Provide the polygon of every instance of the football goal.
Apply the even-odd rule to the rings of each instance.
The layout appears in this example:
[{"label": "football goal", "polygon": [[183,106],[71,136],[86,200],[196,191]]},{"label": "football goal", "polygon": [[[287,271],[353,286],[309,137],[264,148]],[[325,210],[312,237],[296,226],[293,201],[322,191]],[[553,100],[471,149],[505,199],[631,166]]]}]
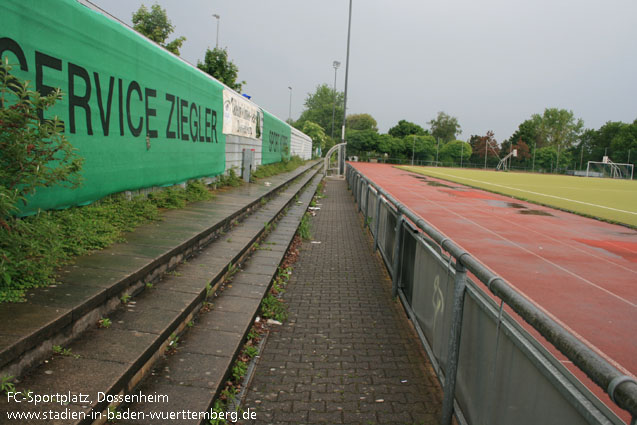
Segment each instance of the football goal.
[{"label": "football goal", "polygon": [[608,156],[604,156],[603,161],[589,161],[587,165],[586,177],[601,177],[605,178],[628,179],[633,180],[634,164],[614,163]]}]

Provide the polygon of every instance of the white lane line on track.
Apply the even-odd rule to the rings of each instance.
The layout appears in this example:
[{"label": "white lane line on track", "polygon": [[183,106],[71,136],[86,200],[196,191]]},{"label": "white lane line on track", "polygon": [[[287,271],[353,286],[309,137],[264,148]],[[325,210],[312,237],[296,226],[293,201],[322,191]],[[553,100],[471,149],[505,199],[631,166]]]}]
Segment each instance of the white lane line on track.
[{"label": "white lane line on track", "polygon": [[[507,280],[507,283],[531,302],[548,316],[578,339],[588,346],[604,359],[628,376],[634,376],[631,372],[579,333],[565,323],[552,313],[547,310],[525,292]],[[428,198],[424,199],[440,208],[450,212],[464,220],[476,225],[488,232],[494,234],[498,237],[504,240],[512,243],[512,244],[553,265],[555,264],[507,239],[496,233],[482,226],[463,216],[456,213]],[[602,288],[599,288],[626,302],[634,307],[635,305],[615,294]],[[424,219],[418,212],[417,215]],[[443,235],[445,233],[438,229]],[[593,283],[593,286],[599,287]],[[582,278],[585,282],[587,280]],[[564,271],[571,273],[567,270]]]},{"label": "white lane line on track", "polygon": [[[569,332],[578,339],[588,346],[599,355],[627,376],[635,377],[635,375],[604,352],[565,323],[559,319],[553,314],[547,310],[541,305],[533,300],[530,296],[510,282],[507,281],[516,291],[535,305],[549,317]],[[420,198],[424,201],[435,204],[439,207],[446,209],[428,198]],[[400,201],[406,204],[409,202],[414,200],[413,198],[409,197]],[[375,176],[375,180],[381,187],[385,186],[378,180],[379,176]],[[442,230],[438,229],[433,223],[428,223],[437,229],[440,233],[445,234]],[[461,218],[471,222],[471,221],[462,216],[458,216]],[[398,199],[398,195],[394,194],[392,195]],[[415,189],[411,195],[412,196],[416,193]],[[388,183],[395,183],[391,179]],[[419,213],[417,215],[424,219]],[[489,269],[491,268],[483,263]],[[491,270],[496,274],[495,270]]]},{"label": "white lane line on track", "polygon": [[637,212],[623,210],[619,209],[586,202],[571,199],[527,190],[517,188],[484,181],[438,172],[432,171],[428,171],[434,174],[438,174],[443,176],[452,177],[458,179],[463,179],[469,181],[475,182],[517,191],[543,196],[566,201],[599,208],[606,209],[618,212],[630,214],[637,215]]},{"label": "white lane line on track", "polygon": [[611,296],[616,298],[633,307],[637,307],[637,305],[605,288],[602,287],[556,263],[528,249],[519,244],[496,232],[483,226],[476,222],[446,207],[441,205],[434,201],[430,201],[430,202],[456,216],[491,234],[532,255],[560,270],[582,281],[583,282],[604,292]]}]

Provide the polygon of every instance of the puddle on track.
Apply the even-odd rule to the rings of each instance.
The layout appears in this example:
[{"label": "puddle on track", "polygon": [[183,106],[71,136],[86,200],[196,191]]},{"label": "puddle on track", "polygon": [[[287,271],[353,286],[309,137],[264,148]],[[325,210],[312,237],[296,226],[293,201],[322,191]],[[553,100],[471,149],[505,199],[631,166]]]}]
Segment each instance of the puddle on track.
[{"label": "puddle on track", "polygon": [[421,180],[427,183],[428,185],[436,187],[444,187],[452,189],[457,190],[458,188],[436,181],[430,180],[426,177],[425,176],[409,174],[410,177]]},{"label": "puddle on track", "polygon": [[521,209],[525,209],[529,208],[519,203],[490,199],[485,201],[492,206],[502,207],[507,208]]}]

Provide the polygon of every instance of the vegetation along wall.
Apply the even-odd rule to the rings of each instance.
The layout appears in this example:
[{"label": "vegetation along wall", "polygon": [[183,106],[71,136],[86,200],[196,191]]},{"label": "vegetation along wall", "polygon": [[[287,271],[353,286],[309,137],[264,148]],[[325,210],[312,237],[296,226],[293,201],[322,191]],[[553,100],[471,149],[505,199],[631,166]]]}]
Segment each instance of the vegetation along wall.
[{"label": "vegetation along wall", "polygon": [[74,189],[59,186],[38,190],[21,212],[25,215],[44,209],[60,208],[90,203],[112,193],[155,186],[166,186],[197,178],[219,175],[232,166],[240,165],[241,146],[257,150],[258,165],[278,162],[292,154],[290,146],[291,127],[199,70],[127,27],[73,0],[42,1],[38,0],[3,0],[0,18],[0,56],[13,64],[12,73],[22,79],[30,80],[37,91],[45,93],[59,87],[64,97],[42,119],[58,116],[64,123],[65,135],[84,159],[81,187]]}]

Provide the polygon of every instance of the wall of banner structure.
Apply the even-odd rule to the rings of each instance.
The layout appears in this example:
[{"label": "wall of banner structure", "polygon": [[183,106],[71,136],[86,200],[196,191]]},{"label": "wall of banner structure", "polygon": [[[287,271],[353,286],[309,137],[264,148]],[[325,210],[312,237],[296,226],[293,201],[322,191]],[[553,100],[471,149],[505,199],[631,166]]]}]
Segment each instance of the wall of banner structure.
[{"label": "wall of banner structure", "polygon": [[181,183],[191,179],[216,176],[234,167],[241,167],[242,149],[255,149],[255,166],[277,162],[292,155],[299,155],[306,159],[311,158],[311,138],[295,130],[297,142],[292,143],[292,127],[206,74],[122,24],[74,0],[43,1],[39,0],[3,0],[0,9],[0,57],[8,59],[16,76],[32,82],[32,88],[44,94],[60,87],[64,98],[44,114],[43,119],[58,117],[64,122],[66,136],[84,159],[81,187],[74,189],[61,186],[39,189],[20,213],[26,215],[42,210],[88,204],[113,193]]}]

